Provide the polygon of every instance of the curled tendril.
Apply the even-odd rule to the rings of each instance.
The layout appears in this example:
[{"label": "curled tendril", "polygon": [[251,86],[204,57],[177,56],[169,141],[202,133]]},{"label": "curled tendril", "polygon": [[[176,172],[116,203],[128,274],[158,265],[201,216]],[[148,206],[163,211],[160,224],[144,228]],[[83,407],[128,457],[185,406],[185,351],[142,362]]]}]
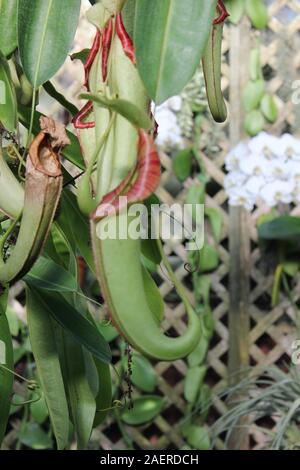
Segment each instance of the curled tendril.
[{"label": "curled tendril", "polygon": [[185,271],[186,271],[191,274],[196,273],[198,270],[198,268],[194,268],[191,264],[192,263],[186,262],[184,265],[184,267]]},{"label": "curled tendril", "polygon": [[114,400],[112,406],[107,408],[101,409],[97,409],[96,412],[102,412],[109,411],[117,409],[124,408],[125,404],[124,402],[123,404],[121,400]]},{"label": "curled tendril", "polygon": [[0,364],[0,368],[1,368],[15,376],[21,380],[27,383],[27,386],[29,390],[35,390],[40,388],[39,385],[36,380],[32,379],[28,379],[22,376],[11,369],[2,364]]},{"label": "curled tendril", "polygon": [[173,287],[174,287],[174,283],[173,282],[170,278],[168,274],[166,268],[165,270],[165,266],[163,262],[161,262],[159,266],[161,271],[161,273],[164,279],[169,282],[169,284]]},{"label": "curled tendril", "polygon": [[39,387],[38,383],[34,380],[29,380],[27,384],[28,389],[33,391],[39,388]]},{"label": "curled tendril", "polygon": [[29,400],[28,400],[21,402],[15,402],[11,401],[11,405],[14,406],[23,406],[27,404],[30,404],[38,402],[42,397],[41,391],[40,393],[38,393],[36,397]]}]

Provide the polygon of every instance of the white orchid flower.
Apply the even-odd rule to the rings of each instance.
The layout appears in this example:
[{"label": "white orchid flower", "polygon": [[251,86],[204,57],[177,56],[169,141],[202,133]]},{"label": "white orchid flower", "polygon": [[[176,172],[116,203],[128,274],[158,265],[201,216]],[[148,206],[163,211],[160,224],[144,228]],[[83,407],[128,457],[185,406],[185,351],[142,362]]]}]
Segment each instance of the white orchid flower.
[{"label": "white orchid flower", "polygon": [[290,178],[294,178],[295,181],[300,183],[300,163],[292,159],[291,159],[287,161],[286,166],[287,166],[290,177]]},{"label": "white orchid flower", "polygon": [[244,186],[246,190],[251,196],[258,197],[260,194],[261,188],[264,186],[265,182],[265,178],[262,176],[252,176],[245,182],[245,186]]},{"label": "white orchid flower", "polygon": [[226,167],[229,171],[228,175],[225,177],[224,186],[229,198],[229,204],[234,205],[240,205],[249,209],[253,208],[257,197],[261,198],[270,207],[276,206],[279,202],[288,203],[294,202],[300,204],[300,141],[289,134],[285,134],[280,138],[270,135],[265,132],[262,132],[255,137],[250,139],[248,143],[242,142],[231,151],[226,158]]},{"label": "white orchid flower", "polygon": [[250,211],[254,208],[255,202],[255,197],[250,195],[250,193],[243,187],[235,187],[230,190],[229,195],[229,205],[234,206],[241,206]]},{"label": "white orchid flower", "polygon": [[182,106],[182,100],[181,96],[177,95],[170,98],[166,101],[166,104],[169,108],[170,109],[175,112],[179,112]]},{"label": "white orchid flower", "polygon": [[269,159],[275,156],[281,156],[278,153],[278,138],[269,134],[265,132],[261,132],[256,136],[249,141],[249,148],[252,153],[256,155],[262,155]]},{"label": "white orchid flower", "polygon": [[232,149],[227,155],[225,159],[225,164],[227,171],[235,171],[239,169],[239,164],[241,160],[249,154],[249,150],[247,144],[244,142],[240,142],[237,146]]},{"label": "white orchid flower", "polygon": [[175,146],[182,146],[182,140],[181,131],[179,125],[178,126],[176,115],[164,104],[156,108],[155,117],[158,124],[158,129],[157,144],[162,146],[168,144]]},{"label": "white orchid flower", "polygon": [[274,159],[271,161],[269,161],[265,171],[264,176],[265,176],[267,181],[280,180],[285,180],[289,179],[292,175],[292,167],[289,163],[281,159]]},{"label": "white orchid flower", "polygon": [[299,203],[300,201],[300,183],[298,182],[297,181],[292,192],[293,201],[296,203]]},{"label": "white orchid flower", "polygon": [[281,150],[287,157],[295,160],[298,161],[300,160],[300,140],[293,137],[292,135],[288,134],[283,134],[279,140],[279,146]]},{"label": "white orchid flower", "polygon": [[236,171],[234,171],[227,174],[224,179],[224,186],[225,190],[229,191],[231,188],[240,187],[244,184],[247,178],[243,173]]},{"label": "white orchid flower", "polygon": [[265,201],[268,206],[272,207],[276,206],[280,202],[287,203],[291,203],[293,199],[293,191],[295,186],[291,185],[291,181],[274,181],[271,183],[269,183],[263,186],[260,193],[261,198]]},{"label": "white orchid flower", "polygon": [[261,155],[257,155],[252,153],[248,153],[248,155],[241,159],[240,162],[239,166],[241,171],[245,174],[249,176],[261,176],[267,173],[268,169],[269,161]]}]

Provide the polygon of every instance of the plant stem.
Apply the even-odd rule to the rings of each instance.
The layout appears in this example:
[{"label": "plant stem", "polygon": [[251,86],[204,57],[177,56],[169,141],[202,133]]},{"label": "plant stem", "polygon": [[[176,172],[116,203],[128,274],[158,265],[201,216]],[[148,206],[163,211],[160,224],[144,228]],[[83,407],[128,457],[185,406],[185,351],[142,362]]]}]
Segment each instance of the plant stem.
[{"label": "plant stem", "polygon": [[300,336],[300,323],[299,310],[297,305],[293,298],[293,295],[288,283],[288,281],[285,273],[282,274],[283,285],[286,293],[288,297],[292,307],[294,311],[295,317],[295,322],[298,333],[298,336]]}]

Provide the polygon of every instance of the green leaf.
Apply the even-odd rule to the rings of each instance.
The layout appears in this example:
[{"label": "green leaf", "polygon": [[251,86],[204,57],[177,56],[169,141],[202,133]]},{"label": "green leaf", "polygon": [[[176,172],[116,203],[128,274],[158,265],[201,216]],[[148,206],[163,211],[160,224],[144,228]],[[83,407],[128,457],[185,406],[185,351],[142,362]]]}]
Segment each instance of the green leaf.
[{"label": "green leaf", "polygon": [[[5,314],[7,307],[7,301],[8,291],[6,290],[0,292],[0,398],[0,446],[5,435],[7,423],[9,416],[13,383],[13,374],[9,370],[14,370],[13,349],[12,340],[7,319]],[[8,370],[1,367],[1,365],[5,366]]]},{"label": "green leaf", "polygon": [[33,292],[35,297],[44,308],[45,312],[49,314],[65,329],[70,333],[71,333],[76,340],[96,357],[106,363],[111,362],[111,352],[109,346],[102,336],[100,332],[95,325],[88,320],[72,305],[60,294],[38,289],[35,285],[27,282],[30,287],[31,292]]},{"label": "green leaf", "polygon": [[106,322],[108,321],[101,322],[97,322],[96,320],[96,323],[97,327],[104,338],[108,343],[109,343],[118,337],[119,334],[115,327],[110,323]]},{"label": "green leaf", "polygon": [[205,208],[205,214],[209,219],[211,225],[213,237],[216,242],[219,242],[221,237],[222,231],[223,221],[221,213],[219,209],[206,207],[208,208]]},{"label": "green leaf", "polygon": [[53,325],[51,318],[40,299],[33,289],[27,287],[26,294],[27,303],[26,304],[30,339],[35,360],[39,376],[44,393],[58,449],[62,449],[66,448],[69,438],[69,412],[58,354]]},{"label": "green leaf", "polygon": [[201,365],[205,359],[205,358],[207,354],[209,344],[208,339],[203,334],[198,344],[194,350],[188,357],[188,363],[191,368]]},{"label": "green leaf", "polygon": [[75,253],[71,245],[69,240],[57,222],[54,222],[52,225],[50,235],[44,247],[45,255],[53,260],[57,264],[69,272],[77,279],[78,275],[78,265]]},{"label": "green leaf", "polygon": [[[43,424],[47,418],[48,418],[49,414],[45,398],[43,393],[42,392],[41,398],[37,401],[32,402],[30,405],[30,411],[31,415],[35,421],[35,422],[39,424]],[[31,398],[33,399],[36,395],[34,393]]]},{"label": "green leaf", "polygon": [[129,425],[136,426],[152,421],[155,417],[161,413],[165,406],[165,399],[158,396],[150,395],[146,396],[146,395],[133,400],[133,408],[129,410],[127,409],[122,410],[120,414],[122,421]]},{"label": "green leaf", "polygon": [[100,425],[106,418],[112,405],[112,383],[111,379],[110,366],[96,359],[95,360],[95,364],[98,376],[98,387],[97,394],[95,398],[96,402],[96,412],[94,421],[93,426],[95,427]]},{"label": "green leaf", "polygon": [[216,9],[216,1],[198,0],[187,0],[183,1],[173,0],[137,0],[136,7],[134,38],[138,69],[150,96],[158,105],[170,97],[179,93],[193,76],[198,66],[206,45],[211,28]]},{"label": "green leaf", "polygon": [[255,81],[249,81],[245,87],[243,91],[243,102],[246,113],[256,109],[260,106],[261,101],[264,94],[265,87],[265,83],[263,79],[259,79]]},{"label": "green leaf", "polygon": [[19,434],[19,438],[21,443],[27,447],[37,450],[51,449],[53,447],[53,443],[51,437],[36,423],[27,422],[22,427]]},{"label": "green leaf", "polygon": [[280,264],[278,264],[275,271],[274,279],[273,283],[271,301],[271,305],[273,308],[277,305],[279,297],[280,291],[281,282],[282,278],[283,266]]},{"label": "green leaf", "polygon": [[2,53],[6,56],[10,55],[17,47],[17,6],[18,0],[1,0],[0,5],[0,49]]},{"label": "green leaf", "polygon": [[43,87],[48,94],[50,96],[53,98],[65,108],[72,116],[76,115],[79,111],[77,107],[66,99],[65,96],[58,92],[51,82],[49,81],[48,81],[43,84]]},{"label": "green leaf", "polygon": [[[154,271],[158,270],[157,269],[157,265],[159,265],[161,261],[161,255],[158,249],[156,240],[149,238],[145,239],[141,239],[141,247],[142,255],[146,258],[155,266]],[[149,229],[151,227],[150,223],[149,225]]]},{"label": "green leaf", "polygon": [[132,371],[131,379],[133,384],[141,390],[145,392],[152,393],[155,389],[157,381],[156,373],[149,360],[142,356],[138,354],[133,354]]},{"label": "green leaf", "polygon": [[12,336],[18,336],[20,328],[20,323],[15,311],[14,310],[13,308],[8,305],[6,312],[6,316],[8,321],[10,332]]},{"label": "green leaf", "polygon": [[80,10],[80,0],[38,0],[19,0],[18,5],[18,39],[20,56],[23,68],[26,75],[33,87],[37,88],[51,78],[58,70],[66,58],[71,46],[76,31]]},{"label": "green leaf", "polygon": [[148,305],[153,315],[159,324],[161,323],[164,317],[164,302],[157,286],[151,275],[146,268],[143,267],[142,272],[144,288],[147,299]]},{"label": "green leaf", "polygon": [[184,386],[184,396],[188,403],[193,405],[195,402],[199,393],[201,387],[207,370],[205,366],[196,366],[188,369],[185,379]]},{"label": "green leaf", "polygon": [[226,8],[229,14],[230,14],[229,19],[232,23],[236,25],[239,23],[243,16],[245,9],[245,0],[226,0]]},{"label": "green leaf", "polygon": [[68,239],[75,253],[78,250],[81,255],[84,259],[92,272],[95,273],[95,267],[91,248],[89,220],[83,215],[79,209],[76,196],[72,192],[67,189],[65,189],[62,194],[61,201],[61,211],[57,219],[57,223]]},{"label": "green leaf", "polygon": [[183,182],[184,181],[190,176],[192,167],[193,159],[193,152],[191,148],[189,148],[181,151],[176,154],[173,161],[173,166],[174,172],[179,181]]},{"label": "green leaf", "polygon": [[266,240],[272,240],[291,241],[299,239],[300,231],[300,218],[293,216],[281,216],[268,222],[263,223],[258,226],[258,234],[259,238]]},{"label": "green leaf", "polygon": [[0,122],[3,126],[3,127],[12,132],[15,130],[17,121],[17,107],[16,96],[14,86],[11,77],[10,71],[7,60],[4,56],[0,50]]},{"label": "green leaf", "polygon": [[136,4],[136,0],[127,0],[122,11],[122,17],[125,28],[131,39],[133,39],[134,33],[134,24],[135,14]]},{"label": "green leaf", "polygon": [[264,29],[267,27],[268,23],[268,11],[266,6],[265,5],[263,0],[246,0],[246,11],[251,21],[253,26],[258,29]]},{"label": "green leaf", "polygon": [[263,115],[262,114],[259,110],[254,110],[252,111],[246,115],[244,126],[245,130],[249,136],[253,136],[252,137],[256,135],[264,129],[265,124],[265,120]]},{"label": "green leaf", "polygon": [[210,450],[211,445],[210,444],[210,440],[208,432],[206,428],[194,425],[190,425],[186,434],[188,443],[193,449],[202,450]]},{"label": "green leaf", "polygon": [[71,54],[70,57],[72,61],[75,60],[79,60],[84,64],[85,64],[88,58],[90,51],[89,47],[78,52]]},{"label": "green leaf", "polygon": [[200,253],[200,268],[201,272],[205,272],[210,271],[216,269],[219,263],[219,257],[218,253],[215,248],[208,244],[205,244]]},{"label": "green leaf", "polygon": [[277,120],[278,116],[278,108],[275,101],[273,96],[268,94],[265,94],[262,99],[261,102],[261,111],[264,116],[270,123],[274,123]]},{"label": "green leaf", "polygon": [[251,50],[250,55],[250,77],[252,81],[256,81],[260,79],[263,79],[263,76],[261,67],[260,52],[259,48],[255,48]]},{"label": "green leaf", "polygon": [[197,401],[197,407],[199,410],[202,422],[206,422],[209,414],[212,403],[212,391],[209,385],[204,383],[202,387],[201,388],[199,397]]},{"label": "green leaf", "polygon": [[6,362],[6,343],[5,345],[4,341],[0,340],[0,364],[5,364]]},{"label": "green leaf", "polygon": [[186,197],[185,203],[187,204],[191,204],[192,206],[192,217],[195,222],[197,222],[197,212],[196,214],[197,209],[196,205],[200,204],[204,204],[205,198],[205,184],[203,184],[199,182],[200,183],[194,184],[190,187],[189,188]]},{"label": "green leaf", "polygon": [[297,273],[299,269],[299,263],[295,261],[287,261],[282,264],[284,272],[291,277],[294,277]]},{"label": "green leaf", "polygon": [[108,98],[100,94],[82,93],[80,96],[80,98],[89,100],[95,102],[104,108],[116,112],[132,123],[135,127],[144,129],[148,131],[152,128],[152,122],[145,112],[140,109],[134,104],[129,101],[122,99],[117,98],[113,99]]},{"label": "green leaf", "polygon": [[214,318],[212,313],[211,306],[207,305],[203,307],[203,311],[201,313],[200,311],[202,325],[203,331],[203,335],[209,340],[210,340],[213,334],[215,326]]},{"label": "green leaf", "polygon": [[210,297],[211,279],[209,275],[204,276],[204,275],[199,276],[196,272],[195,274],[196,280],[194,277],[194,288],[196,297],[198,302],[205,305],[205,306],[209,305],[210,301]]},{"label": "green leaf", "polygon": [[160,252],[158,248],[157,241],[151,237],[151,228],[153,225],[153,220],[154,212],[153,214],[154,206],[158,207],[160,201],[157,196],[153,194],[143,202],[148,212],[148,228],[149,226],[148,235],[148,239],[141,239],[141,248],[143,263],[146,268],[151,272],[157,272],[157,267],[161,262],[162,257]]},{"label": "green leaf", "polygon": [[43,289],[56,292],[77,292],[78,287],[77,282],[74,276],[64,269],[59,265],[50,259],[41,256],[35,264],[29,273],[24,277],[24,281],[34,285],[40,289]]},{"label": "green leaf", "polygon": [[[84,353],[81,346],[77,343],[71,335],[64,330],[62,333],[63,348],[63,356],[64,366],[63,371],[64,381],[67,392],[71,417],[77,439],[77,445],[78,449],[85,449],[89,441],[93,425],[96,409],[96,403],[88,382],[86,375],[85,360]],[[92,357],[90,355],[85,359],[91,361]]]}]

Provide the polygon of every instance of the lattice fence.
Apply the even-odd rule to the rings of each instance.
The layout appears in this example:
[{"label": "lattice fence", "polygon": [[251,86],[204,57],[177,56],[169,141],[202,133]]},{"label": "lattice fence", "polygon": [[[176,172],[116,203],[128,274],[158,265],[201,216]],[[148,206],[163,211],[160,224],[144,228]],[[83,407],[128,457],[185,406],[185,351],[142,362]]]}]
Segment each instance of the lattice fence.
[{"label": "lattice fence", "polygon": [[[223,76],[223,90],[229,102],[230,115],[229,124],[220,127],[207,118],[203,126],[203,135],[199,143],[206,169],[211,179],[206,200],[207,206],[220,209],[223,219],[223,230],[221,242],[217,247],[221,263],[212,276],[212,286],[211,301],[215,323],[215,333],[207,359],[208,367],[207,381],[217,395],[228,383],[229,347],[236,348],[229,340],[229,317],[233,314],[233,322],[249,323],[249,330],[243,339],[249,342],[249,364],[253,366],[252,373],[271,365],[282,366],[283,362],[290,363],[291,345],[296,336],[294,325],[294,314],[289,301],[283,297],[275,308],[271,307],[272,274],[266,275],[262,266],[260,249],[257,244],[256,221],[258,217],[269,210],[262,202],[250,215],[236,209],[230,211],[227,204],[227,197],[223,189],[224,169],[224,158],[228,150],[244,136],[241,91],[247,80],[250,46],[254,47],[259,35],[261,42],[261,58],[268,89],[275,97],[280,111],[278,121],[267,130],[277,136],[286,131],[299,135],[300,108],[292,104],[292,82],[297,80],[300,66],[300,1],[268,0],[269,26],[265,32],[258,33],[251,28],[248,20],[244,19],[239,27],[229,26],[225,28]],[[169,408],[151,424],[140,428],[129,428],[129,433],[139,448],[181,448],[184,444],[179,427],[186,410],[186,404],[183,397],[183,379],[187,370],[186,361],[180,360],[172,364],[160,363],[155,366],[159,379],[159,391],[168,398]],[[242,313],[243,306],[238,312],[229,312],[236,299],[230,299],[229,290],[230,271],[238,263],[242,272],[241,281],[250,286],[246,301],[246,319],[237,319],[234,315]],[[169,189],[174,178],[171,159],[168,155],[162,154],[162,164],[165,170],[158,195],[164,202],[171,203],[184,200],[185,189],[175,196]],[[181,334],[184,329],[184,306],[180,304],[175,309],[166,308],[167,324]],[[105,448],[119,449],[125,447],[121,437],[111,442],[110,437],[115,425],[111,425],[96,433]],[[175,246],[168,244],[168,252],[182,261],[176,273],[179,278],[188,280],[189,275],[185,270],[186,252],[182,246]],[[226,403],[216,397],[210,419],[214,419],[226,411]],[[264,443],[263,438],[257,430],[252,430],[251,447],[258,448]],[[229,236],[237,237],[233,231],[244,237],[242,247],[229,242]],[[172,287],[164,280],[159,288],[166,299]],[[209,142],[219,145],[220,150],[218,154],[211,152]],[[300,283],[294,290],[295,301],[300,298]],[[186,282],[188,293],[192,301],[191,283]],[[294,207],[291,213],[299,215],[300,207]],[[208,240],[213,243],[212,237],[207,233]],[[218,445],[222,447],[221,440]]]},{"label": "lattice fence", "polygon": [[[280,110],[279,119],[267,129],[278,136],[286,130],[297,135],[300,122],[300,106],[293,105],[291,97],[293,92],[292,82],[298,79],[300,66],[300,0],[267,0],[269,15],[269,28],[261,33],[252,30],[246,17],[238,27],[229,25],[225,27],[223,78],[223,89],[229,103],[230,117],[226,125],[220,127],[207,118],[204,123],[199,145],[207,172],[211,179],[206,198],[206,206],[220,209],[223,220],[223,229],[221,241],[217,248],[220,259],[219,267],[211,274],[212,282],[211,302],[215,323],[215,332],[207,358],[208,371],[206,380],[216,394],[210,420],[214,420],[226,411],[226,403],[216,395],[228,385],[229,365],[232,373],[238,356],[242,354],[241,341],[249,342],[249,357],[240,357],[242,363],[250,363],[253,367],[252,373],[270,365],[281,366],[284,361],[290,363],[291,345],[296,336],[294,325],[294,314],[289,301],[283,297],[275,308],[271,308],[271,296],[272,274],[265,274],[260,251],[257,244],[256,219],[269,209],[262,203],[250,215],[241,210],[228,208],[227,197],[223,189],[224,169],[224,159],[228,150],[243,137],[243,113],[241,101],[241,91],[247,80],[250,48],[260,38],[263,69],[266,77],[268,90],[274,94]],[[183,359],[170,364],[166,362],[155,363],[158,380],[157,393],[167,397],[168,405],[162,414],[151,423],[141,427],[125,427],[136,448],[151,449],[178,449],[186,445],[179,428],[188,408],[183,396],[184,380],[188,366]],[[121,450],[127,447],[113,414],[106,425],[93,433],[92,447]],[[185,330],[184,309],[182,304],[167,303],[173,287],[162,277],[159,289],[166,301],[166,325],[180,334]],[[158,195],[167,204],[184,200],[186,186],[174,194],[172,183],[174,177],[170,155],[162,153],[161,157],[164,173]],[[190,277],[184,268],[186,252],[183,246],[168,244],[166,248],[179,267],[175,274],[185,282],[188,295],[193,303]],[[79,90],[82,77],[78,67],[79,79],[66,90],[66,94],[74,97]],[[262,445],[262,437],[258,430],[253,430],[251,444],[255,449]],[[237,325],[242,326],[243,338],[233,338],[229,333],[233,334]],[[57,77],[56,82],[60,85],[66,81],[65,68]],[[294,291],[295,300],[300,299],[300,280]],[[219,153],[210,151],[212,143],[219,146]],[[291,213],[300,215],[300,207],[294,207]],[[83,29],[80,34],[91,36],[89,29]],[[211,235],[206,233],[210,242],[214,243]],[[230,289],[230,281],[236,284]],[[221,448],[222,441],[216,445]]]}]

